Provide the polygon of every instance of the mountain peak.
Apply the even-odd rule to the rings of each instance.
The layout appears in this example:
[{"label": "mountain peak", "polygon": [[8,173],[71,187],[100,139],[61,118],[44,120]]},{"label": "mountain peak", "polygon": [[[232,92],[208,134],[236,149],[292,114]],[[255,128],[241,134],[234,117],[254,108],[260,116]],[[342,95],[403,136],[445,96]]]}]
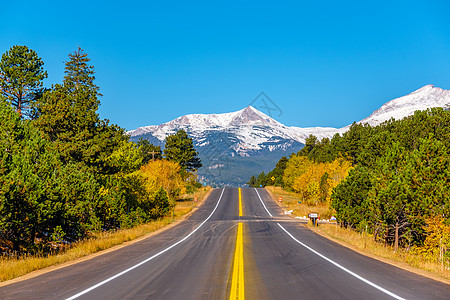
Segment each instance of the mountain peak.
[{"label": "mountain peak", "polygon": [[422,93],[428,93],[434,90],[443,90],[438,87],[436,87],[432,84],[428,84],[412,92],[411,94]]},{"label": "mountain peak", "polygon": [[[343,133],[349,129],[350,125],[339,129],[319,127],[303,128],[285,126],[252,106],[248,106],[240,110],[228,113],[212,114],[191,114],[180,117],[163,124],[143,127],[128,132],[132,140],[136,141],[141,137],[148,138],[152,144],[163,145],[164,138],[180,129],[184,129],[192,139],[204,165],[198,172],[199,178],[205,182],[219,184],[227,184],[242,185],[248,180],[247,175],[272,169],[279,158],[300,151],[307,137],[312,134],[319,138],[331,138],[337,133]],[[417,110],[422,110],[432,107],[443,107],[450,106],[450,90],[445,90],[430,84],[423,87],[405,96],[387,102],[370,116],[358,123],[367,123],[374,126],[392,118],[399,119],[411,115]]]},{"label": "mountain peak", "polygon": [[228,126],[249,125],[281,125],[281,124],[269,116],[251,106],[247,106],[247,107],[241,110],[234,113],[235,114]]},{"label": "mountain peak", "polygon": [[167,134],[178,128],[191,128],[200,131],[215,128],[226,128],[240,126],[274,126],[278,127],[283,125],[269,116],[251,106],[248,106],[238,111],[228,113],[212,114],[191,114],[182,116],[161,125],[152,125],[139,128],[128,132],[132,136],[142,135],[150,132],[156,135],[161,140],[163,140]]},{"label": "mountain peak", "polygon": [[367,123],[373,126],[381,124],[383,122],[393,118],[398,120],[410,115],[414,114],[415,111],[420,110],[424,110],[435,107],[447,107],[450,103],[450,90],[445,90],[430,84],[429,84],[405,96],[394,99],[386,103],[368,117],[360,121],[359,123]]}]

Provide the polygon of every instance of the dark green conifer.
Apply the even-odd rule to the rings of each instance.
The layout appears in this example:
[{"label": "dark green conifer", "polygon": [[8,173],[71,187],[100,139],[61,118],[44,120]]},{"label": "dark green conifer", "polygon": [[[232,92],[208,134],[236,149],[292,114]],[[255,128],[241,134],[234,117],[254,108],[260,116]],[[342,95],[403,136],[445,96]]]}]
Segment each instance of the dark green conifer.
[{"label": "dark green conifer", "polygon": [[47,78],[47,73],[43,68],[44,63],[34,50],[30,49],[26,46],[22,46],[14,45],[10,50],[3,54],[0,63],[0,92],[11,104],[21,116],[24,115],[30,117],[33,113],[32,109],[34,102],[42,96],[43,88],[43,79]]},{"label": "dark green conifer", "polygon": [[164,154],[166,159],[179,163],[182,168],[187,171],[194,171],[201,167],[202,164],[197,152],[194,147],[192,138],[189,138],[185,130],[179,130],[174,135],[170,135],[166,137],[165,141],[165,145]]}]

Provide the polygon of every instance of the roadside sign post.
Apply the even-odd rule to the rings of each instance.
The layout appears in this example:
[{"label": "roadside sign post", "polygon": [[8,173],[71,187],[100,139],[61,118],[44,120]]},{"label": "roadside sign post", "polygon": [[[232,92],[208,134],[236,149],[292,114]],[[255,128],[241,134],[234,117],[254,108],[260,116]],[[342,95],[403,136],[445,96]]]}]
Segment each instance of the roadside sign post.
[{"label": "roadside sign post", "polygon": [[336,228],[335,233],[336,237],[338,232],[338,230],[337,232],[338,228],[338,224],[337,219],[335,216],[331,216],[330,221],[335,221],[336,223],[335,230]]},{"label": "roadside sign post", "polygon": [[311,220],[313,225],[314,226],[318,226],[318,224],[319,214],[317,213],[312,212],[314,213],[309,213],[308,216]]},{"label": "roadside sign post", "polygon": [[368,225],[365,226],[365,230],[364,245],[364,249],[366,249],[367,237],[368,229]]},{"label": "roadside sign post", "polygon": [[336,219],[336,238],[338,234],[338,223]]}]

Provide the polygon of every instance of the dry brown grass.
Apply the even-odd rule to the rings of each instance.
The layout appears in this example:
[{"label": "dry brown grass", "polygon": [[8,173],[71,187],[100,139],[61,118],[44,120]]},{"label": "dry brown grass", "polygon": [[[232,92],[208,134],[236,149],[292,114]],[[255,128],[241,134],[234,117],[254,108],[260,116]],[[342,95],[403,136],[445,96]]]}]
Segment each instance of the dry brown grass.
[{"label": "dry brown grass", "polygon": [[306,204],[302,203],[297,203],[301,200],[298,194],[291,192],[286,191],[279,187],[269,186],[265,188],[273,198],[278,200],[281,195],[283,203],[279,204],[283,209],[288,210],[293,210],[292,214],[301,217],[308,216],[309,213],[314,212],[319,213],[322,219],[329,219],[333,215],[334,211],[330,209],[328,204],[321,204],[314,206],[310,206]]},{"label": "dry brown grass", "polygon": [[[94,234],[91,238],[80,241],[62,253],[45,257],[39,256],[33,256],[17,259],[0,258],[0,282],[6,281],[29,273],[33,271],[75,260],[106,249],[137,239],[164,227],[180,219],[203,202],[212,188],[200,188],[194,195],[184,195],[179,199],[172,214],[158,220],[132,228],[119,230],[112,232],[103,232]],[[195,194],[198,198],[198,202],[193,201]]]},{"label": "dry brown grass", "polygon": [[[309,222],[307,227],[321,235],[337,242],[360,253],[385,262],[418,274],[450,284],[450,270],[443,268],[439,263],[427,261],[423,257],[412,254],[407,249],[401,249],[394,251],[393,247],[374,241],[373,236],[364,232],[360,232],[350,229],[342,228],[335,223],[325,224],[321,223],[318,227],[314,227]],[[294,209],[293,214],[306,217],[308,212],[314,211],[319,213],[328,211],[328,207],[322,206],[311,207],[306,205],[298,204],[299,198],[296,194],[285,191],[278,187],[265,187],[274,199],[278,199],[279,195],[283,197],[283,202],[282,207],[286,209]]]},{"label": "dry brown grass", "polygon": [[439,263],[427,261],[421,256],[413,254],[406,249],[399,249],[395,252],[393,247],[373,240],[373,235],[364,233],[364,232],[361,233],[351,229],[342,228],[333,224],[320,224],[319,227],[308,226],[309,228],[322,235],[332,239],[338,241],[343,245],[354,249],[363,254],[376,258],[383,258],[382,260],[413,272],[445,282],[450,284],[450,272],[447,268],[443,268]]}]

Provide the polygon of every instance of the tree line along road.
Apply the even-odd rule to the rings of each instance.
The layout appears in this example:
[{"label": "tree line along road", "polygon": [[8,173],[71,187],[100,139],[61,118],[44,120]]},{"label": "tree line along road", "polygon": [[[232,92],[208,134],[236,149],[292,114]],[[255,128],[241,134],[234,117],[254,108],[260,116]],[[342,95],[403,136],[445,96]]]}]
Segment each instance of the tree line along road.
[{"label": "tree line along road", "polygon": [[0,299],[245,299],[450,299],[450,286],[412,273],[359,254],[324,238],[303,227],[298,221],[284,215],[264,189],[242,189],[226,188],[214,190],[202,206],[187,219],[179,224],[158,234],[130,245],[76,264],[45,273],[39,276],[0,287]]}]

